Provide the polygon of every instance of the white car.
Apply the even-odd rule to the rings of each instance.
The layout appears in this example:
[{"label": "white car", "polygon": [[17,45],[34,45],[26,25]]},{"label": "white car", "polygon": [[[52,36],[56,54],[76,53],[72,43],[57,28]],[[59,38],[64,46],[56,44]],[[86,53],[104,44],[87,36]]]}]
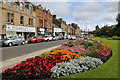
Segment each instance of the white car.
[{"label": "white car", "polygon": [[44,39],[44,41],[52,41],[53,39],[53,37],[51,36],[46,36],[42,39]]},{"label": "white car", "polygon": [[70,40],[75,40],[77,38],[73,35],[72,35],[67,38]]}]

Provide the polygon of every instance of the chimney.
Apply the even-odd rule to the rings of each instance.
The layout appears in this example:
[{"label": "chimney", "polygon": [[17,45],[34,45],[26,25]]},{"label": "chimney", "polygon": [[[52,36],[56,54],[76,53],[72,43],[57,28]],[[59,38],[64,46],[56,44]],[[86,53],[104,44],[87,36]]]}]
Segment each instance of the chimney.
[{"label": "chimney", "polygon": [[53,15],[53,19],[56,19],[56,15]]}]

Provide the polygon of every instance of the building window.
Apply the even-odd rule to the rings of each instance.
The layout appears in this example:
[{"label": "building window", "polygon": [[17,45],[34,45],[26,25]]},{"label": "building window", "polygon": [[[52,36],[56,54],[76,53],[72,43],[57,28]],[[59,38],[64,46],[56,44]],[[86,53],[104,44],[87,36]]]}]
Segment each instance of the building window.
[{"label": "building window", "polygon": [[51,23],[49,21],[48,27],[50,28],[51,27]]},{"label": "building window", "polygon": [[29,24],[30,26],[30,21],[31,19],[29,17]]},{"label": "building window", "polygon": [[40,27],[43,27],[43,20],[38,19],[40,20],[39,21]]},{"label": "building window", "polygon": [[39,16],[42,16],[42,12],[43,13],[41,9],[39,11]]},{"label": "building window", "polygon": [[23,26],[24,20],[24,16],[21,16],[20,19],[20,24],[22,24]]},{"label": "building window", "polygon": [[14,22],[14,14],[11,14],[11,24],[15,23]]},{"label": "building window", "polygon": [[8,0],[8,6],[12,7],[12,1],[10,0]]},{"label": "building window", "polygon": [[46,11],[45,13],[45,19],[46,17]]},{"label": "building window", "polygon": [[23,3],[20,3],[20,10],[23,10]]},{"label": "building window", "polygon": [[30,27],[31,26],[33,25],[33,19],[29,18],[29,23],[28,21]]},{"label": "building window", "polygon": [[31,19],[31,25],[33,25],[33,19]]},{"label": "building window", "polygon": [[7,16],[7,23],[10,23],[10,13],[8,13]]},{"label": "building window", "polygon": [[30,5],[29,10],[30,15],[32,12],[32,7]]},{"label": "building window", "polygon": [[50,19],[50,14],[48,14],[48,18]]}]

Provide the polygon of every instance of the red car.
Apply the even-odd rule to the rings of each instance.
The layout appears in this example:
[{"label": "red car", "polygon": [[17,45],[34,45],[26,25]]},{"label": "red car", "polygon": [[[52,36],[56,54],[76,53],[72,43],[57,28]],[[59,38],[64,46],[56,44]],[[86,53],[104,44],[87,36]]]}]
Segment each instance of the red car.
[{"label": "red car", "polygon": [[40,36],[36,37],[33,37],[28,40],[28,43],[35,43],[43,41],[43,38]]}]

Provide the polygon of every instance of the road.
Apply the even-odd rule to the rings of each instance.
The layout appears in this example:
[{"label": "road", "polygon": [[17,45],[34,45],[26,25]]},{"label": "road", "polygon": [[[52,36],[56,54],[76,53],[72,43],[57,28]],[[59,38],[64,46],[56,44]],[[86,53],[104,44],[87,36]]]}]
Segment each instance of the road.
[{"label": "road", "polygon": [[2,50],[2,61],[17,57],[23,55],[27,54],[41,50],[49,48],[55,46],[68,42],[70,41],[68,40],[61,40],[57,41],[53,41],[47,42],[43,42],[31,44],[20,45],[16,46],[8,47],[3,47]]}]

